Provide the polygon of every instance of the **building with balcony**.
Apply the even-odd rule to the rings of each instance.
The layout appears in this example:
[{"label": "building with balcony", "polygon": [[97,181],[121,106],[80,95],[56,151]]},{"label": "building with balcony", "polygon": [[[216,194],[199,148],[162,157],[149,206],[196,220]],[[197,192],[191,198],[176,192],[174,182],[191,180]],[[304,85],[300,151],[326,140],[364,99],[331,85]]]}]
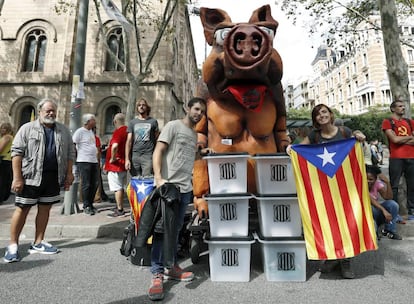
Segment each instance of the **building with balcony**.
[{"label": "building with balcony", "polygon": [[[312,63],[313,71],[312,79],[301,83],[293,88],[293,102],[294,108],[309,108],[317,104],[323,103],[338,110],[340,113],[353,115],[367,112],[370,107],[376,106],[388,108],[392,98],[389,83],[383,42],[382,33],[367,22],[362,22],[350,35],[339,37],[335,48],[325,45],[320,46]],[[409,67],[410,90],[411,103],[414,103],[414,49],[406,44],[401,44],[403,55]],[[401,39],[414,45],[414,22],[400,25]],[[370,17],[370,22],[380,28],[380,15],[374,15]]]}]

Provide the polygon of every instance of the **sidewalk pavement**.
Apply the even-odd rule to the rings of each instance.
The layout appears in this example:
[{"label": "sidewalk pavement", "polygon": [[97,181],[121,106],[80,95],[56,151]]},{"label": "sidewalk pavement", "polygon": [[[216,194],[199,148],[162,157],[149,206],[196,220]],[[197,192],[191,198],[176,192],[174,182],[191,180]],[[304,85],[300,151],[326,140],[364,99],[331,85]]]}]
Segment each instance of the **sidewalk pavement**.
[{"label": "sidewalk pavement", "polygon": [[[127,201],[125,205],[128,212],[125,217],[115,218],[108,218],[107,214],[111,213],[111,209],[115,207],[115,204],[108,202],[102,202],[95,205],[99,212],[93,216],[86,215],[82,213],[76,213],[69,215],[62,214],[63,198],[61,203],[55,205],[51,208],[49,223],[46,232],[46,239],[65,238],[109,238],[122,239],[123,231],[129,222],[129,207]],[[10,220],[15,208],[14,203],[14,196],[12,195],[7,202],[0,205],[0,239],[8,239],[10,236]],[[21,235],[21,239],[27,239],[32,240],[35,233],[35,225],[36,207],[33,207],[29,214]],[[409,220],[404,224],[397,225],[399,233],[404,237],[414,237],[414,220]]]},{"label": "sidewalk pavement", "polygon": [[[116,205],[110,201],[94,204],[99,212],[93,216],[86,215],[81,212],[68,215],[64,215],[62,211],[63,203],[63,196],[60,204],[53,205],[50,214],[50,218],[45,237],[46,239],[65,238],[109,238],[122,239],[124,228],[128,225],[130,217],[130,207],[126,196],[124,202],[124,207],[127,212],[126,217],[114,218],[108,218],[107,216]],[[10,220],[15,208],[14,203],[14,195],[11,195],[9,199],[0,206],[0,239],[8,239],[10,236]],[[33,207],[29,214],[25,225],[21,234],[21,239],[25,238],[32,240],[35,233],[35,217],[37,212],[36,207]],[[399,233],[404,237],[414,237],[414,219],[406,221],[406,224],[401,224],[397,225]],[[109,197],[113,199],[113,194],[108,190],[107,177],[103,175],[104,188]],[[388,174],[388,161],[381,166],[383,173]],[[78,207],[82,208],[81,203]]]},{"label": "sidewalk pavement", "polygon": [[[117,206],[110,201],[93,204],[99,210],[94,216],[86,215],[81,212],[69,215],[65,215],[62,211],[63,203],[63,196],[60,203],[53,205],[50,214],[49,222],[46,231],[46,239],[59,238],[122,238],[123,230],[128,224],[130,219],[129,206],[127,200],[124,205],[127,212],[126,216],[117,218],[108,218],[107,215]],[[10,221],[15,208],[14,203],[14,195],[11,195],[8,201],[0,205],[0,238],[10,238]],[[32,240],[35,233],[35,219],[37,211],[36,205],[30,211],[21,235],[21,239],[25,238]],[[82,209],[82,205],[78,206]]]}]

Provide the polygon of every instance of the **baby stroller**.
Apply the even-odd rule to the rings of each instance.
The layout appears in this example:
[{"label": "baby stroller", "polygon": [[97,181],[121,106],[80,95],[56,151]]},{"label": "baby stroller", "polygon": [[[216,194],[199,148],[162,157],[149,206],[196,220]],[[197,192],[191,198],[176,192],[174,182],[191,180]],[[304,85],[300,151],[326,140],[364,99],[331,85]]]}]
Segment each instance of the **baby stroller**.
[{"label": "baby stroller", "polygon": [[208,250],[208,247],[204,240],[205,237],[209,237],[210,230],[208,217],[201,218],[196,209],[192,213],[192,217],[190,222],[188,224],[187,228],[190,233],[190,257],[193,264],[197,264],[200,259],[200,255],[204,252]]}]

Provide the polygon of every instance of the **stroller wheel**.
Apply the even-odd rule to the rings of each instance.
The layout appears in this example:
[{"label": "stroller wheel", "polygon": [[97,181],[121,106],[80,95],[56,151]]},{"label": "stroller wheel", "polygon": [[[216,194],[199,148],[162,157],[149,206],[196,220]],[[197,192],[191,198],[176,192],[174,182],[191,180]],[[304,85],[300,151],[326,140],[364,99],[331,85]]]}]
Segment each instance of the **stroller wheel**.
[{"label": "stroller wheel", "polygon": [[191,243],[190,252],[191,260],[193,264],[197,264],[199,262],[200,258],[200,250],[201,252],[200,244],[199,242],[193,239],[192,238]]}]

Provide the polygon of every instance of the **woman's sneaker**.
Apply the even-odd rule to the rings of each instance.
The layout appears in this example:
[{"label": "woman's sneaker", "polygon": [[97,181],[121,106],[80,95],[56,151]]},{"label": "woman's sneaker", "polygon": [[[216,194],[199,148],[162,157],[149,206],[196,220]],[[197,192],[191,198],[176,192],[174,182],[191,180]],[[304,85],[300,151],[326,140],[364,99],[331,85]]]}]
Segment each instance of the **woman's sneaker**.
[{"label": "woman's sneaker", "polygon": [[59,251],[57,248],[50,244],[44,241],[40,242],[42,243],[36,244],[32,244],[28,250],[29,253],[31,254],[35,253],[48,254],[55,254],[59,252]]},{"label": "woman's sneaker", "polygon": [[397,240],[402,240],[402,238],[398,233],[394,233],[386,230],[382,230],[382,234],[390,239]]},{"label": "woman's sneaker", "polygon": [[20,258],[18,250],[14,251],[10,251],[9,247],[6,248],[5,257],[4,255],[3,259],[6,263],[19,262],[20,260]]}]

